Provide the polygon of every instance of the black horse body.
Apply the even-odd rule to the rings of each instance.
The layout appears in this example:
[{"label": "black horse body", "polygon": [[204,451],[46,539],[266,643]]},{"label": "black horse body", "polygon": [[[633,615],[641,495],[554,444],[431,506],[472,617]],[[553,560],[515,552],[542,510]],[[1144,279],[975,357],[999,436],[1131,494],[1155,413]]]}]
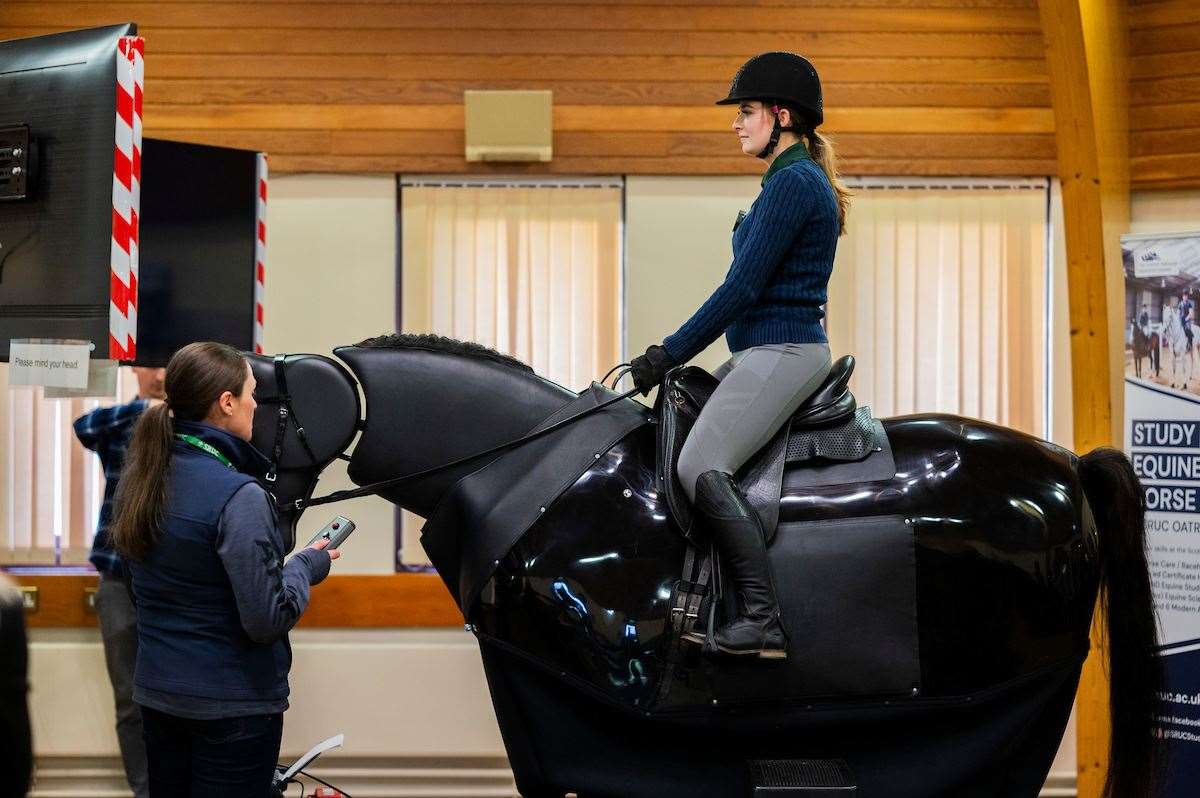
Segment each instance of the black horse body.
[{"label": "black horse body", "polygon": [[[850,763],[863,796],[1033,796],[1039,792],[1068,719],[1107,553],[1103,536],[1134,533],[1098,528],[1096,507],[1137,497],[1093,495],[1119,486],[1068,451],[1019,432],[949,415],[920,415],[883,421],[896,470],[886,479],[812,486],[798,464],[786,472],[778,529],[770,549],[790,642],[786,663],[708,661],[679,639],[676,612],[695,557],[672,518],[657,480],[653,424],[649,412],[627,400],[621,412],[640,416],[618,442],[560,465],[550,438],[523,463],[499,454],[389,488],[381,495],[430,519],[423,542],[478,637],[503,737],[523,796],[729,796],[749,794],[747,760],[841,758]],[[398,347],[358,346],[336,350],[361,382],[368,410],[367,425],[351,456],[350,477],[360,485],[417,472],[522,436],[577,396],[494,354],[424,338],[388,340]],[[519,498],[548,461],[561,478],[483,572],[469,563],[470,524],[503,511],[505,496],[475,493],[465,514],[444,509],[473,485],[509,485]],[[310,496],[320,464],[293,459],[292,495]],[[1144,627],[1150,596],[1107,584],[1115,605],[1120,596]],[[256,444],[270,452],[275,416],[256,419]],[[257,360],[260,390],[271,391],[269,361]],[[326,413],[314,404],[296,412],[316,418]],[[1117,660],[1114,682],[1132,669]],[[1141,727],[1144,718],[1137,712],[1121,721]]]}]

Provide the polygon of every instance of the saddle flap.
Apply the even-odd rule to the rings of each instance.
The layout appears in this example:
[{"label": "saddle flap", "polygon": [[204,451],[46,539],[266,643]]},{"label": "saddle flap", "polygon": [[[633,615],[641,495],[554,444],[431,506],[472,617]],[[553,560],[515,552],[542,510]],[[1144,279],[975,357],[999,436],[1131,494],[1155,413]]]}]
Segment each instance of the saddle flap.
[{"label": "saddle flap", "polygon": [[760,517],[764,534],[768,545],[773,541],[778,523],[783,480],[790,437],[790,425],[785,423],[776,433],[766,447],[752,458],[736,477],[739,485],[748,502]]},{"label": "saddle flap", "polygon": [[684,443],[703,407],[719,383],[711,374],[701,368],[690,366],[670,371],[659,391],[654,412],[660,421],[656,431],[657,469],[657,482],[666,499],[672,515],[684,536],[694,541],[691,507],[677,474],[676,464]]}]

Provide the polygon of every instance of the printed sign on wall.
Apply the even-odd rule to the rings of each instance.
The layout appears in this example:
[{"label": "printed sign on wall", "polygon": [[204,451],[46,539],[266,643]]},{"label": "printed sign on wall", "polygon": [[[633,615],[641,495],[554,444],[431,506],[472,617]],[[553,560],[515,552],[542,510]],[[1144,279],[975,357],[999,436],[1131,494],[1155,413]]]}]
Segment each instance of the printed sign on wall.
[{"label": "printed sign on wall", "polygon": [[90,350],[94,347],[88,342],[64,341],[58,342],[13,340],[10,345],[9,385],[14,386],[48,386],[67,389],[84,389],[88,386]]},{"label": "printed sign on wall", "polygon": [[1200,327],[1196,306],[1200,298],[1200,233],[1190,234],[1122,237],[1125,272],[1125,444],[1144,491],[1147,507],[1148,556],[1160,629],[1160,655],[1167,683],[1158,708],[1157,734],[1168,744],[1170,774],[1160,794],[1165,798],[1195,795],[1196,774],[1200,772]]}]

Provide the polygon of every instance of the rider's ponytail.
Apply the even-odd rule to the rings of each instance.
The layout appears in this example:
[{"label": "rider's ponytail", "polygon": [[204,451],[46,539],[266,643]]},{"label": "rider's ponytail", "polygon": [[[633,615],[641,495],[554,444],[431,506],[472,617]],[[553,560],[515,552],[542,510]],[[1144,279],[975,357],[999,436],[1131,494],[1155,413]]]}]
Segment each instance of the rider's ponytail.
[{"label": "rider's ponytail", "polygon": [[832,143],[828,138],[815,130],[811,130],[804,133],[809,153],[814,162],[822,168],[833,190],[838,203],[840,228],[839,233],[844,235],[846,220],[852,194],[843,181],[838,170],[837,160]]},{"label": "rider's ponytail", "polygon": [[165,379],[166,403],[155,406],[143,413],[134,430],[116,492],[114,519],[109,531],[114,548],[123,556],[134,561],[144,560],[156,541],[166,498],[166,477],[174,435],[174,420],[201,421],[207,417],[213,405],[226,390],[239,396],[247,377],[247,361],[241,353],[228,345],[212,342],[199,342],[183,347],[168,362]]},{"label": "rider's ponytail", "polygon": [[[852,193],[841,178],[832,141],[821,133],[810,127],[812,119],[806,114],[789,103],[775,103],[775,109],[785,108],[789,111],[792,127],[783,129],[793,130],[803,139],[810,158],[821,168],[833,190],[838,205],[839,219],[839,235],[844,233]],[[805,120],[802,127],[796,123]]]}]

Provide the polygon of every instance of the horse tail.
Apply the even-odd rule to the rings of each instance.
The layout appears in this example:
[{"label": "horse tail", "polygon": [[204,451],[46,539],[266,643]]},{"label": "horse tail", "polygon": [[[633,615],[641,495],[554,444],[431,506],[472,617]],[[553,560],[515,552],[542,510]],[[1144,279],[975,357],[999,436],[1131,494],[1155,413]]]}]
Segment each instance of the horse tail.
[{"label": "horse tail", "polygon": [[1153,781],[1160,771],[1162,750],[1153,736],[1154,717],[1163,679],[1158,653],[1157,625],[1146,553],[1145,497],[1129,459],[1120,450],[1104,447],[1093,450],[1081,458],[1079,471],[1084,492],[1096,520],[1099,542],[1100,604],[1107,626],[1101,636],[1107,641],[1111,730],[1108,772],[1103,793],[1104,798],[1149,795]]}]

